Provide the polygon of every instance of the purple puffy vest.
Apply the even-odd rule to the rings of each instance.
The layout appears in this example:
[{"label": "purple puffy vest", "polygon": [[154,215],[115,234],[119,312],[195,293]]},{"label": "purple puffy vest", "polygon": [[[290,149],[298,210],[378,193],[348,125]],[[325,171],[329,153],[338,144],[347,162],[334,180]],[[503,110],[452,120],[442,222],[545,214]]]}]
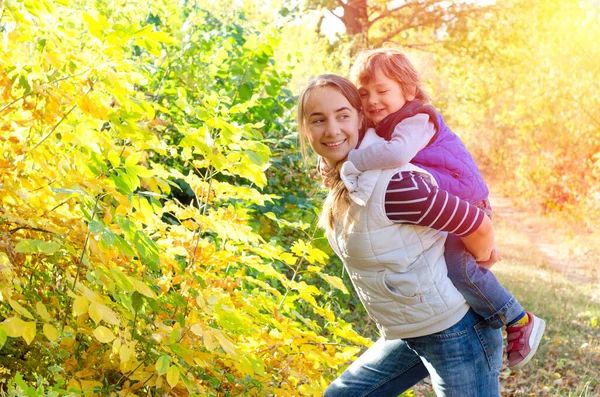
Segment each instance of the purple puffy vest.
[{"label": "purple puffy vest", "polygon": [[437,134],[428,145],[418,153],[411,162],[415,165],[424,169],[433,175],[437,182],[440,189],[444,190],[472,204],[476,203],[487,198],[489,194],[488,188],[473,158],[457,135],[453,133],[445,123],[443,118],[431,105],[424,105],[416,101],[406,103],[404,107],[397,112],[385,118],[377,128],[377,134],[389,140],[395,126],[404,119],[420,113],[429,114],[437,130]]}]

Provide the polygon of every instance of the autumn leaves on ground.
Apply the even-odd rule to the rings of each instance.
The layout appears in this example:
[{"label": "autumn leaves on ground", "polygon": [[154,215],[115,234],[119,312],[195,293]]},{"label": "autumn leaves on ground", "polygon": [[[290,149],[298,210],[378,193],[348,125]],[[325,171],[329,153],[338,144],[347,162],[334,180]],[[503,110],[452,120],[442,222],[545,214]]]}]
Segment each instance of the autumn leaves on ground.
[{"label": "autumn leaves on ground", "polygon": [[[495,224],[505,259],[493,270],[526,307],[548,320],[548,331],[538,354],[522,372],[502,372],[504,396],[599,396],[599,293],[600,151],[599,93],[600,9],[596,1],[541,2],[532,0],[489,2],[408,1],[404,2],[346,1],[269,1],[0,0],[0,393],[9,396],[316,396],[377,334],[314,220],[325,194],[314,174],[314,163],[303,164],[295,123],[295,95],[311,75],[328,71],[345,75],[359,49],[387,41],[405,48],[418,64],[436,107],[472,151],[494,190]],[[332,11],[341,16],[346,32],[327,38],[321,22]],[[419,384],[411,394],[431,396],[431,387]]]}]

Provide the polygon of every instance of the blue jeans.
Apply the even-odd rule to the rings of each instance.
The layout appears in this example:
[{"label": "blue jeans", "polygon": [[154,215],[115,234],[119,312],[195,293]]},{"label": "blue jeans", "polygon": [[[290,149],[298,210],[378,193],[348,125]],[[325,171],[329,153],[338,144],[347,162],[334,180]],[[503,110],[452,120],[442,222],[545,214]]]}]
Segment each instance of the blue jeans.
[{"label": "blue jeans", "polygon": [[448,276],[455,286],[459,290],[473,310],[487,321],[493,328],[500,328],[515,319],[524,309],[516,299],[501,285],[492,272],[487,269],[479,267],[474,258],[466,249],[460,238],[453,234],[449,234],[445,244],[445,258],[448,270]]},{"label": "blue jeans", "polygon": [[471,309],[467,314],[455,325],[439,333],[405,340],[384,340],[382,337],[345,370],[325,391],[324,397],[395,397],[409,389],[430,374],[436,395],[447,397],[499,397],[499,373],[502,363],[502,336],[500,330],[492,328]]}]

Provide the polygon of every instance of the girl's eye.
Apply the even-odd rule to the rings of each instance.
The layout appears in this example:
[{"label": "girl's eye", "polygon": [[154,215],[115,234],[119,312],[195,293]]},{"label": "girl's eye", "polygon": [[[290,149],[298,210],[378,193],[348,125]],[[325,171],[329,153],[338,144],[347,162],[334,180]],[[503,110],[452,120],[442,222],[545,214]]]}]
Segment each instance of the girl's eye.
[{"label": "girl's eye", "polygon": [[383,90],[385,91],[380,91],[377,93],[382,94],[387,93],[389,90]]},{"label": "girl's eye", "polygon": [[362,97],[366,97],[367,95],[367,93],[362,92],[358,94],[360,95],[358,96]]},{"label": "girl's eye", "polygon": [[348,114],[342,114],[338,117],[341,119],[346,119],[350,117]]},{"label": "girl's eye", "polygon": [[322,119],[312,119],[314,120],[310,121],[310,124],[319,124],[325,121]]}]

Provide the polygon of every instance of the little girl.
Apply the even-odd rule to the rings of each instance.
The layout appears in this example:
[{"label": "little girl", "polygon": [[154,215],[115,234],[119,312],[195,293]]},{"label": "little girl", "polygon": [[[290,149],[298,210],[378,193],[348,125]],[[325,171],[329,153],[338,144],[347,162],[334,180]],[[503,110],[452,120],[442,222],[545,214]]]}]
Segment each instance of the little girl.
[{"label": "little girl", "polygon": [[[488,198],[489,191],[474,160],[458,136],[447,127],[441,115],[428,103],[429,99],[422,87],[418,73],[405,55],[396,49],[382,48],[364,52],[358,58],[351,71],[351,78],[359,91],[362,103],[362,110],[379,136],[385,138],[385,142],[350,151],[347,159],[360,171],[399,167],[410,162],[430,172],[436,180],[440,188],[480,208],[491,218],[491,209]],[[538,347],[545,328],[545,321],[525,311],[519,303],[497,280],[487,268],[500,259],[499,249],[495,249],[490,258],[475,258],[467,253],[458,236],[449,234],[446,244],[446,260],[449,277],[473,309],[495,329],[507,325],[507,345],[508,367],[515,369],[523,367],[533,356]],[[420,208],[419,203],[394,200],[394,192],[389,192],[385,199],[386,209],[397,213],[402,222],[406,222],[407,213],[413,216],[415,224],[426,217],[428,208]]]}]

